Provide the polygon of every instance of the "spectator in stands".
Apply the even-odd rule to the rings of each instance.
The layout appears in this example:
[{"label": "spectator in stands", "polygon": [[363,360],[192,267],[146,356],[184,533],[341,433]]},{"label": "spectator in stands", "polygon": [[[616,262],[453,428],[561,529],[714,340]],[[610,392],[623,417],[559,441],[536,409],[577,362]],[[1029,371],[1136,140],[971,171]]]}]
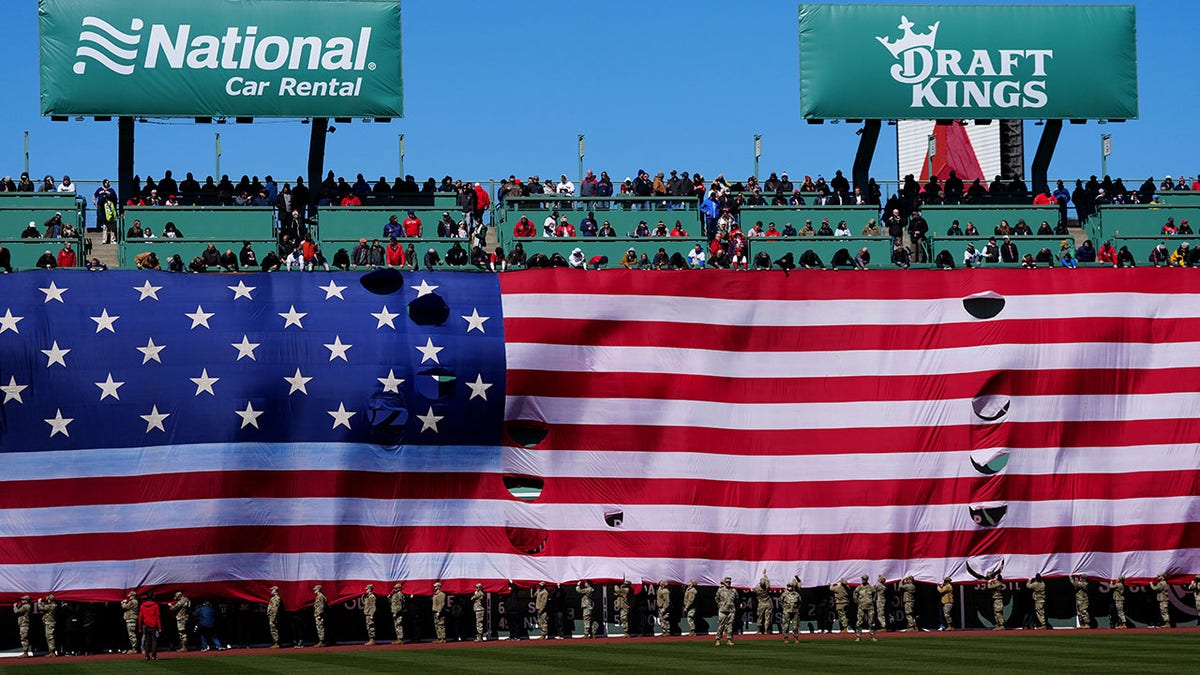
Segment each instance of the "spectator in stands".
[{"label": "spectator in stands", "polygon": [[471,247],[470,256],[470,264],[474,266],[481,271],[487,270],[489,262],[489,256],[486,251],[483,250],[482,246],[476,245]]},{"label": "spectator in stands", "polygon": [[[427,270],[434,270],[443,263],[439,254],[431,247],[424,256],[424,265]],[[463,251],[465,257],[465,250],[464,252]]]},{"label": "spectator in stands", "polygon": [[909,269],[912,261],[909,249],[904,245],[902,240],[897,239],[893,241],[893,247],[891,255],[891,261],[893,265],[905,270]]},{"label": "spectator in stands", "polygon": [[7,274],[13,271],[11,263],[11,252],[6,247],[0,246],[0,272]]},{"label": "spectator in stands", "polygon": [[62,220],[61,212],[57,212],[44,222],[43,225],[45,229],[44,238],[58,238],[61,236]]},{"label": "spectator in stands", "polygon": [[4,176],[0,181],[0,192],[10,193],[12,192],[16,192],[16,184],[12,180],[10,176]]},{"label": "spectator in stands", "polygon": [[[513,235],[518,238],[527,237],[532,237],[536,236],[536,230],[534,225],[524,213],[514,226]],[[448,237],[449,229],[446,235],[442,235],[439,229],[439,235]],[[445,218],[443,218],[443,223],[445,223]]]},{"label": "spectator in stands", "polygon": [[785,223],[784,229],[782,230],[781,235],[784,237],[794,237],[799,235],[793,225],[790,221]]},{"label": "spectator in stands", "polygon": [[77,262],[76,252],[72,249],[72,245],[69,241],[64,243],[63,248],[57,253],[57,266],[61,268],[72,268],[76,266]]},{"label": "spectator in stands", "polygon": [[[1117,267],[1117,252],[1110,241],[1105,241],[1099,250],[1097,256],[1098,262]],[[1081,257],[1077,251],[1077,253],[1077,259]]]},{"label": "spectator in stands", "polygon": [[370,266],[376,268],[383,267],[386,263],[386,252],[384,247],[378,240],[373,238],[369,254],[369,262]]},{"label": "spectator in stands", "polygon": [[938,268],[944,270],[951,270],[955,269],[955,265],[953,257],[948,250],[943,249],[934,257],[934,265]]},{"label": "spectator in stands", "polygon": [[[1138,191],[1138,199],[1140,203],[1150,203],[1155,195],[1155,185],[1153,177],[1148,177]],[[1168,190],[1170,185],[1168,181]]]},{"label": "spectator in stands", "polygon": [[1171,267],[1188,267],[1191,256],[1189,251],[1190,246],[1188,242],[1184,241],[1171,253],[1169,260]]},{"label": "spectator in stands", "polygon": [[981,236],[979,231],[974,224],[973,221],[968,221],[967,226],[963,233],[965,237],[966,236],[972,236],[976,237]]},{"label": "spectator in stands", "polygon": [[388,267],[403,268],[406,264],[407,259],[405,250],[403,245],[399,243],[395,236],[392,236],[386,249],[386,262]]},{"label": "spectator in stands", "polygon": [[1021,264],[1022,268],[1027,269],[1037,269],[1037,263],[1034,258],[1032,254],[1026,253],[1021,260]]},{"label": "spectator in stands", "polygon": [[273,250],[268,250],[268,252],[261,261],[260,267],[263,272],[273,272],[278,271],[282,263],[277,253]]},{"label": "spectator in stands", "polygon": [[220,253],[213,243],[209,243],[203,252],[200,257],[206,267],[217,267],[220,263]]},{"label": "spectator in stands", "polygon": [[586,258],[580,248],[576,247],[568,257],[567,261],[570,268],[577,269],[585,269],[586,263]]},{"label": "spectator in stands", "polygon": [[413,243],[409,243],[405,251],[406,268],[412,271],[419,271],[419,260]]},{"label": "spectator in stands", "polygon": [[177,227],[173,221],[168,221],[164,226],[162,234],[164,238],[180,239],[183,238],[183,234]]},{"label": "spectator in stands", "polygon": [[594,216],[594,212],[589,211],[586,216],[581,222],[579,228],[580,234],[584,237],[595,237],[598,230],[598,224]]},{"label": "spectator in stands", "polygon": [[999,246],[1000,261],[1006,263],[1018,263],[1020,258],[1018,249],[1008,236],[1003,236],[1003,243]]},{"label": "spectator in stands", "polygon": [[55,181],[52,175],[46,175],[43,180],[43,183],[38,192],[56,192],[56,186]]},{"label": "spectator in stands", "polygon": [[1177,232],[1178,235],[1185,235],[1190,236],[1194,234],[1187,220],[1183,219],[1180,223]]},{"label": "spectator in stands", "polygon": [[1035,261],[1040,265],[1044,265],[1048,267],[1053,267],[1055,264],[1055,259],[1053,254],[1048,247],[1043,247],[1035,257]]},{"label": "spectator in stands", "polygon": [[716,235],[720,213],[719,206],[714,192],[705,198],[700,206],[700,211],[705,219],[705,230],[708,239],[713,239]]},{"label": "spectator in stands", "polygon": [[1070,243],[1065,239],[1060,245],[1060,249],[1058,257],[1061,265],[1067,269],[1073,269],[1077,268],[1077,263],[1073,255]]},{"label": "spectator in stands", "polygon": [[467,222],[468,226],[472,225],[478,197],[474,190],[464,185],[458,188],[456,202],[462,215],[462,219]]},{"label": "spectator in stands", "polygon": [[1002,219],[999,225],[994,228],[994,236],[1008,236],[1014,234],[1013,230],[1006,219]]},{"label": "spectator in stands", "polygon": [[984,262],[991,264],[999,263],[1000,259],[1000,251],[995,237],[991,237],[984,246],[981,252]]},{"label": "spectator in stands", "polygon": [[526,255],[522,242],[517,242],[507,256],[507,262],[509,267],[524,267],[526,264]]},{"label": "spectator in stands", "polygon": [[804,227],[798,232],[799,236],[807,237],[808,236],[815,236],[815,231],[812,225],[812,220],[806,220]]},{"label": "spectator in stands", "polygon": [[873,218],[868,220],[866,225],[863,228],[861,232],[862,236],[869,237],[876,237],[880,235],[880,231],[876,219]]},{"label": "spectator in stands", "polygon": [[382,237],[395,240],[394,239],[403,235],[403,229],[398,219],[398,216],[393,214],[389,216],[387,223],[383,226]]},{"label": "spectator in stands", "polygon": [[227,249],[221,256],[219,261],[221,270],[228,272],[235,272],[239,271],[239,264],[238,257],[231,249]]},{"label": "spectator in stands", "polygon": [[[340,248],[334,253],[333,264],[333,268],[345,271],[349,271],[351,266],[350,256],[345,248]],[[268,254],[273,256],[273,252]]]},{"label": "spectator in stands", "polygon": [[[659,220],[653,231],[652,236],[662,238],[668,237],[668,231],[665,224],[663,220]],[[760,228],[761,230],[761,223]]]},{"label": "spectator in stands", "polygon": [[[191,172],[187,172],[184,180],[180,182],[175,190],[178,193],[188,195],[194,195],[201,192],[201,186],[196,180]],[[205,184],[211,184],[212,179],[210,175]],[[166,174],[169,178],[170,171]]]},{"label": "spectator in stands", "polygon": [[30,221],[27,226],[26,229],[21,232],[20,238],[25,239],[33,239],[42,238],[35,221]]},{"label": "spectator in stands", "polygon": [[696,244],[692,250],[688,254],[687,259],[689,267],[693,269],[702,269],[705,267],[706,259],[705,253],[702,246],[700,244]]},{"label": "spectator in stands", "polygon": [[1166,222],[1162,227],[1159,234],[1166,236],[1173,236],[1178,233],[1178,229],[1174,222],[1174,218],[1169,216]]},{"label": "spectator in stands", "polygon": [[109,245],[115,238],[116,230],[118,197],[116,192],[112,189],[108,179],[103,179],[101,186],[96,190],[93,196],[93,203],[96,209],[96,223],[104,234],[103,243]]},{"label": "spectator in stands", "polygon": [[967,242],[965,252],[964,250],[963,263],[964,267],[970,268],[974,268],[979,266],[981,262],[981,255],[976,249],[973,243]]},{"label": "spectator in stands", "polygon": [[355,207],[363,205],[359,196],[359,195],[353,192],[351,192],[340,199],[340,206],[345,207]]},{"label": "spectator in stands", "polygon": [[666,253],[665,248],[660,247],[651,262],[652,268],[656,270],[662,270],[667,269],[670,263],[670,256]]},{"label": "spectator in stands", "polygon": [[1078,263],[1091,263],[1096,261],[1097,253],[1091,240],[1087,239],[1075,250],[1075,258]]},{"label": "spectator in stands", "polygon": [[[140,269],[156,270],[160,269],[160,264],[155,252],[151,251],[147,251],[135,255],[135,268]],[[174,257],[178,258],[178,254]],[[179,262],[182,266],[182,261]]]},{"label": "spectator in stands", "polygon": [[76,194],[76,187],[68,175],[64,175],[61,183],[57,186],[56,191],[61,193]]},{"label": "spectator in stands", "polygon": [[354,247],[350,257],[352,266],[356,269],[361,266],[368,266],[370,263],[370,246],[365,238],[360,238],[358,245]]},{"label": "spectator in stands", "polygon": [[1013,229],[1013,234],[1019,236],[1032,236],[1033,233],[1030,227],[1025,221],[1024,219],[1018,219],[1016,225]]},{"label": "spectator in stands", "polygon": [[495,272],[504,272],[507,267],[505,252],[502,247],[497,246],[489,256],[488,261],[488,271]]},{"label": "spectator in stands", "polygon": [[834,236],[834,231],[830,227],[828,218],[823,219],[820,227],[817,231],[816,236],[823,237],[829,237]]},{"label": "spectator in stands", "polygon": [[633,248],[629,248],[622,257],[618,264],[627,269],[633,269],[637,267],[638,256]]},{"label": "spectator in stands", "polygon": [[457,267],[461,267],[467,265],[469,261],[469,255],[460,242],[455,242],[446,254],[445,261],[448,266]]},{"label": "spectator in stands", "polygon": [[244,241],[243,246],[239,253],[239,262],[241,268],[250,269],[260,266],[250,241]]},{"label": "spectator in stands", "polygon": [[1168,266],[1170,261],[1170,256],[1165,243],[1160,242],[1151,252],[1149,256],[1149,262],[1155,267]]},{"label": "spectator in stands", "polygon": [[555,236],[561,238],[570,238],[576,236],[576,230],[573,224],[569,223],[566,216],[564,215],[560,217],[555,233]]},{"label": "spectator in stands", "polygon": [[294,267],[296,271],[302,271],[304,262],[301,248],[297,247],[288,252],[283,261],[284,270],[290,272]]},{"label": "spectator in stands", "polygon": [[36,263],[36,267],[43,269],[55,269],[57,266],[57,261],[50,250],[46,250],[39,258]]},{"label": "spectator in stands", "polygon": [[963,232],[961,228],[958,219],[953,220],[951,225],[946,232],[946,236],[963,236]]},{"label": "spectator in stands", "polygon": [[31,193],[36,191],[35,186],[28,173],[29,172],[22,172],[17,187],[16,192],[27,192]]},{"label": "spectator in stands", "polygon": [[836,237],[849,237],[853,235],[848,228],[846,221],[840,220],[836,228],[832,234]]},{"label": "spectator in stands", "polygon": [[650,230],[645,220],[640,220],[635,229],[629,236],[636,238],[641,238],[650,236]]},{"label": "spectator in stands", "polygon": [[811,249],[807,249],[800,255],[799,266],[807,270],[816,269],[825,269],[825,265],[819,256]]},{"label": "spectator in stands", "polygon": [[1116,267],[1128,267],[1130,268],[1137,267],[1132,253],[1129,251],[1127,246],[1123,245],[1117,252],[1117,262]]},{"label": "spectator in stands", "polygon": [[605,220],[602,225],[598,233],[598,237],[616,237],[616,233],[610,222],[607,220]]},{"label": "spectator in stands", "polygon": [[1044,206],[1055,205],[1056,201],[1048,189],[1035,196],[1032,203],[1036,206]]},{"label": "spectator in stands", "polygon": [[85,268],[87,271],[98,272],[107,271],[108,266],[97,258],[93,257],[92,259],[85,262]]},{"label": "spectator in stands", "polygon": [[567,178],[566,174],[561,174],[559,183],[554,188],[555,194],[572,197],[575,196],[575,185]]},{"label": "spectator in stands", "polygon": [[768,227],[763,236],[777,238],[781,235],[773,221],[769,223]]},{"label": "spectator in stands", "polygon": [[558,210],[552,210],[551,214],[543,221],[542,232],[542,237],[547,238],[554,237],[557,229],[558,221]]}]

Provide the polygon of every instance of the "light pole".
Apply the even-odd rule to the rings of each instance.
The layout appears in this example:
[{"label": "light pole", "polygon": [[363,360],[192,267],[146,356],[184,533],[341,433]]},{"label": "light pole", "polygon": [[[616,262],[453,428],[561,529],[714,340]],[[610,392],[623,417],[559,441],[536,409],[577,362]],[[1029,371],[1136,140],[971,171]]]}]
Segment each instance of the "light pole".
[{"label": "light pole", "polygon": [[405,148],[405,134],[401,133],[398,138],[399,148],[399,172],[398,177],[403,179],[405,175],[404,170]]},{"label": "light pole", "polygon": [[30,165],[29,140],[29,131],[25,129],[24,134],[24,171],[27,175],[29,173]]},{"label": "light pole", "polygon": [[221,175],[220,168],[220,161],[222,152],[221,149],[221,141],[220,132],[215,132],[215,169],[214,176],[219,180]]},{"label": "light pole", "polygon": [[1101,175],[1102,177],[1107,175],[1106,164],[1107,158],[1111,153],[1112,149],[1111,134],[1103,133],[1101,135]]},{"label": "light pole", "polygon": [[583,181],[583,163],[585,155],[585,134],[578,134],[578,185],[581,186]]},{"label": "light pole", "polygon": [[933,176],[933,171],[932,167],[933,159],[936,155],[937,151],[937,145],[936,136],[933,134],[929,134],[927,138],[927,180],[931,180]]},{"label": "light pole", "polygon": [[754,176],[757,182],[759,175],[759,162],[762,152],[762,134],[754,134]]}]

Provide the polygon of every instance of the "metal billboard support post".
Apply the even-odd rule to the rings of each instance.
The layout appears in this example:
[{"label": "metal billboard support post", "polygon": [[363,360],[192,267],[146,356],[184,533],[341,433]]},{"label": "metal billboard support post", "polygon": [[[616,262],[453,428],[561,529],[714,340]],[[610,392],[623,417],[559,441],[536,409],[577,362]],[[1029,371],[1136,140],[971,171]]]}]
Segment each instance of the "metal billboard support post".
[{"label": "metal billboard support post", "polygon": [[401,133],[398,138],[399,148],[399,161],[398,165],[399,169],[398,177],[402,179],[405,175],[404,170],[405,148],[405,134]]},{"label": "metal billboard support post", "polygon": [[585,155],[585,134],[578,134],[578,185],[577,189],[581,190],[583,179],[583,162]]},{"label": "metal billboard support post", "polygon": [[1106,164],[1107,158],[1111,153],[1112,149],[1111,134],[1103,133],[1100,135],[1101,141],[1101,175],[1102,177],[1107,175]]},{"label": "metal billboard support post", "polygon": [[926,173],[927,180],[932,180],[933,174],[932,164],[937,152],[937,147],[936,136],[930,133],[927,137],[927,169]]},{"label": "metal billboard support post", "polygon": [[29,131],[25,129],[24,134],[24,172],[28,175],[30,168],[29,136]]},{"label": "metal billboard support post", "polygon": [[120,116],[118,120],[118,200],[126,200],[132,197],[134,169],[134,142],[135,118],[128,116]]},{"label": "metal billboard support post", "polygon": [[1063,127],[1063,119],[1050,119],[1045,122],[1039,143],[1030,166],[1031,190],[1036,195],[1049,191],[1048,174],[1050,163]]},{"label": "metal billboard support post", "polygon": [[222,154],[220,132],[215,132],[215,171],[214,175],[219,180],[221,175],[220,168],[220,159]]},{"label": "metal billboard support post", "polygon": [[759,176],[759,162],[762,152],[762,134],[754,134],[754,176],[757,182]]}]

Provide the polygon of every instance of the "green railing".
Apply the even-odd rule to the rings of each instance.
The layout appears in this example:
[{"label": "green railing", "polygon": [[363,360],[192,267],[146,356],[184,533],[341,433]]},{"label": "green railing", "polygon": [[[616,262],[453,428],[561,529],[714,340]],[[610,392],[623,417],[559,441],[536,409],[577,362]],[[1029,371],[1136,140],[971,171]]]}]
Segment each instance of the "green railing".
[{"label": "green railing", "polygon": [[679,252],[685,259],[698,243],[708,255],[707,243],[701,238],[689,237],[662,238],[654,237],[640,238],[618,237],[534,238],[514,238],[510,236],[505,247],[506,252],[510,252],[516,243],[521,243],[527,258],[539,253],[549,257],[556,253],[568,259],[575,248],[579,248],[587,261],[598,255],[609,257],[608,267],[616,267],[629,249],[633,249],[638,258],[645,253],[652,261],[661,247],[669,256]]},{"label": "green railing", "polygon": [[28,239],[10,238],[0,239],[0,246],[9,250],[11,263],[14,270],[35,269],[37,261],[44,253],[48,252],[57,259],[58,252],[63,248],[66,243],[70,243],[76,254],[78,268],[85,264],[84,241],[82,236],[77,238],[37,239]]},{"label": "green railing", "polygon": [[1089,236],[1094,240],[1118,237],[1151,237],[1162,236],[1162,228],[1170,216],[1178,227],[1186,219],[1194,232],[1200,225],[1200,206],[1130,205],[1108,205],[1100,208],[1099,219],[1088,220]]},{"label": "green railing", "polygon": [[166,223],[172,221],[185,238],[194,241],[252,239],[266,239],[274,236],[274,209],[270,207],[179,206],[175,207],[127,207],[124,211],[119,239],[123,239],[136,220],[140,221],[143,227],[151,227],[155,235],[161,237]]},{"label": "green railing", "polygon": [[793,255],[794,262],[799,263],[802,253],[810,249],[819,256],[827,267],[831,265],[837,251],[844,248],[852,259],[860,249],[866,248],[871,255],[870,268],[891,267],[892,242],[885,236],[880,237],[754,237],[747,240],[749,245],[749,265],[754,268],[756,255],[761,252],[766,252],[773,263],[789,252]]},{"label": "green railing", "polygon": [[956,205],[954,206],[926,206],[921,209],[921,213],[929,225],[929,236],[944,234],[952,225],[953,221],[958,220],[962,229],[966,230],[969,222],[974,223],[977,229],[984,235],[991,235],[1002,220],[1007,220],[1010,226],[1015,228],[1018,221],[1023,219],[1035,233],[1044,220],[1052,227],[1058,224],[1059,211],[1056,206],[1010,205]]},{"label": "green railing", "polygon": [[639,221],[645,221],[652,232],[660,219],[669,231],[677,219],[690,236],[701,235],[701,219],[699,211],[699,200],[693,197],[666,197],[650,198],[623,196],[605,197],[566,197],[555,195],[538,195],[527,197],[505,199],[505,205],[493,212],[493,222],[497,224],[499,239],[505,246],[513,237],[514,224],[524,215],[528,215],[540,237],[545,219],[553,213],[565,217],[578,229],[582,220],[590,211],[600,226],[608,220],[618,237],[626,237],[635,231]]}]

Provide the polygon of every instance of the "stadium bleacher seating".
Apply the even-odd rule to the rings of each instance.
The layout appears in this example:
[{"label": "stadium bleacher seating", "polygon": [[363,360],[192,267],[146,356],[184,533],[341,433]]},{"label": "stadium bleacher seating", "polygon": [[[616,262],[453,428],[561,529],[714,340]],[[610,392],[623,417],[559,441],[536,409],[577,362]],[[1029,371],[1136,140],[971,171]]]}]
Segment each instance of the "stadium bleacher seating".
[{"label": "stadium bleacher seating", "polygon": [[754,267],[754,257],[760,252],[765,252],[770,256],[773,263],[788,253],[792,253],[794,261],[798,264],[802,253],[810,248],[820,257],[826,266],[830,266],[836,252],[840,249],[846,249],[852,258],[861,248],[867,248],[871,256],[870,267],[875,268],[892,266],[890,261],[892,245],[886,236],[874,237],[756,237],[748,239],[749,266]]},{"label": "stadium bleacher seating", "polygon": [[701,229],[699,200],[693,197],[648,198],[620,196],[597,198],[566,197],[554,195],[538,195],[527,197],[506,199],[495,221],[501,235],[501,241],[507,244],[505,237],[511,238],[513,225],[525,214],[532,221],[540,234],[544,220],[554,212],[564,217],[577,228],[589,211],[593,212],[598,223],[609,221],[618,236],[628,236],[634,232],[639,222],[644,220],[652,230],[661,219],[669,230],[678,219],[689,234],[698,234]]},{"label": "stadium bleacher seating", "polygon": [[1193,230],[1200,226],[1200,204],[1193,206],[1125,205],[1108,205],[1100,207],[1100,218],[1090,219],[1087,226],[1089,237],[1096,241],[1117,237],[1162,237],[1162,227],[1170,216],[1177,226],[1187,219]]},{"label": "stadium bleacher seating", "polygon": [[980,233],[990,235],[1003,218],[1014,228],[1018,220],[1024,219],[1034,232],[1044,220],[1052,226],[1057,224],[1059,216],[1058,208],[1054,206],[1008,205],[988,205],[955,205],[951,206],[939,205],[922,207],[921,213],[929,225],[929,235],[944,234],[951,226],[954,220],[958,220],[961,228],[965,230],[968,222],[973,222]]},{"label": "stadium bleacher seating", "polygon": [[575,248],[580,248],[586,260],[590,260],[596,256],[607,256],[608,262],[607,267],[616,267],[629,249],[633,249],[639,258],[645,253],[651,260],[662,247],[669,256],[678,253],[685,258],[699,243],[707,254],[707,243],[703,238],[687,237],[664,238],[658,237],[633,238],[627,237],[525,238],[512,238],[511,233],[504,246],[507,253],[515,243],[520,242],[528,258],[540,253],[549,257],[556,253],[560,254],[563,258],[568,258]]},{"label": "stadium bleacher seating", "polygon": [[831,227],[836,227],[839,221],[845,220],[852,234],[858,235],[869,219],[879,219],[879,209],[874,206],[763,206],[759,207],[741,207],[740,222],[743,230],[747,231],[756,223],[762,221],[765,230],[771,222],[775,222],[778,229],[782,231],[789,222],[799,231],[807,220],[812,220],[814,229],[820,227],[822,220],[828,219]]}]

